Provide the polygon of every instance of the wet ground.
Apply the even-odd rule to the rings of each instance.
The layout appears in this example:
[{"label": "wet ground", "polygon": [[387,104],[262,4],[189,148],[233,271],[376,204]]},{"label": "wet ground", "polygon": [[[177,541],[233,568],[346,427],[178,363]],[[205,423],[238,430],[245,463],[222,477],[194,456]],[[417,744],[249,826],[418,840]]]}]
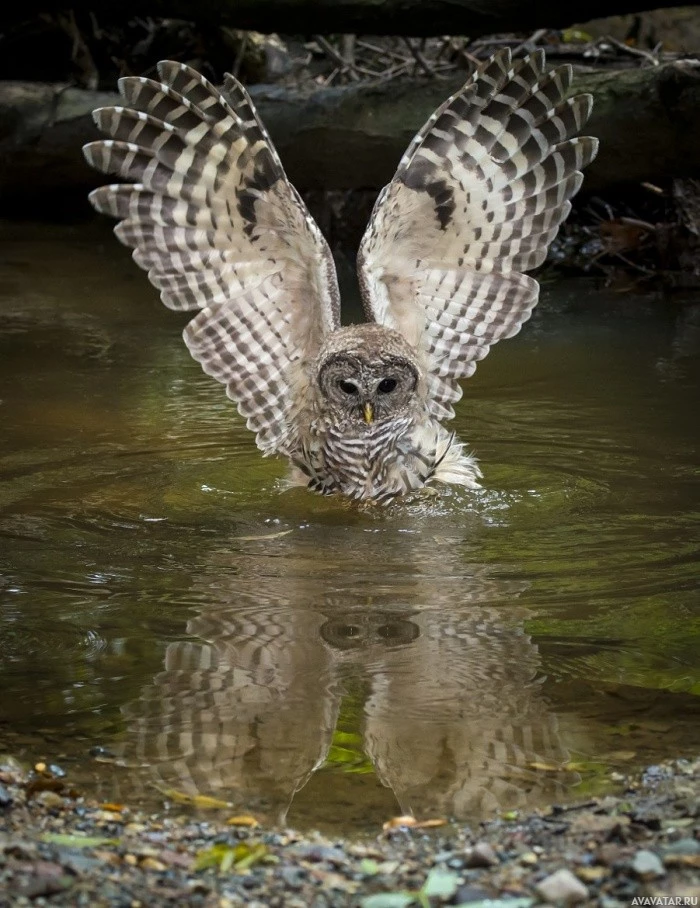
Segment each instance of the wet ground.
[{"label": "wet ground", "polygon": [[614,791],[621,774],[659,760],[700,753],[700,667],[698,423],[700,300],[622,297],[582,282],[546,289],[543,305],[519,337],[497,347],[466,386],[454,426],[482,461],[485,488],[477,494],[454,491],[386,508],[361,509],[298,490],[282,492],[283,463],[262,459],[220,386],[203,376],[178,339],[184,319],[166,310],[105,225],[58,227],[14,224],[2,228],[3,263],[0,269],[0,749],[32,764],[41,758],[60,764],[84,795],[159,810],[172,790],[218,797],[264,820],[345,835],[375,829],[388,817],[403,812],[468,820]]},{"label": "wet ground", "polygon": [[631,905],[697,905],[700,889],[700,764],[684,760],[650,767],[639,777],[620,778],[620,795],[531,812],[512,811],[472,827],[448,823],[431,830],[408,825],[410,818],[397,818],[356,841],[255,826],[254,818],[215,808],[184,813],[182,806],[166,814],[148,814],[126,805],[76,801],[68,779],[55,777],[48,766],[26,772],[0,757],[0,908],[42,904],[113,908],[186,904],[203,908],[421,908],[449,905],[461,908],[529,908],[542,902],[554,906],[594,905],[600,908],[624,908]]}]

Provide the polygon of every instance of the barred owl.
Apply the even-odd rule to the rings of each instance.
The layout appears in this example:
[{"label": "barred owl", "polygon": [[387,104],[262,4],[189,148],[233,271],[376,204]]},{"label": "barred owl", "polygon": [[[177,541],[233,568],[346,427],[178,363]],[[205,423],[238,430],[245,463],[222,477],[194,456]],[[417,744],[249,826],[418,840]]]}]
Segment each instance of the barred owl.
[{"label": "barred owl", "polygon": [[358,275],[367,323],[341,328],[337,278],[329,247],[291,183],[245,89],[229,75],[222,93],[184,63],[161,62],[159,83],[143,77],[124,77],[118,84],[126,105],[95,110],[96,124],[112,138],[87,144],[84,155],[94,167],[134,182],[100,187],[89,196],[96,210],[121,219],[115,231],[171,309],[200,310],[184,331],[185,343],[206,372],[224,384],[264,454],[283,454],[292,465],[292,481],[323,493],[340,493],[354,499],[384,501],[436,481],[478,488],[479,467],[442,422],[455,416],[452,406],[462,395],[457,381],[470,376],[493,343],[516,334],[538,300],[539,283],[522,272],[540,265],[582,182],[581,170],[596,154],[597,140],[576,135],[589,116],[593,100],[586,94],[565,99],[573,76],[569,65],[546,71],[542,51],[512,63],[509,50],[497,53],[435,111],[410,144],[394,177],[379,195],[358,254]]}]

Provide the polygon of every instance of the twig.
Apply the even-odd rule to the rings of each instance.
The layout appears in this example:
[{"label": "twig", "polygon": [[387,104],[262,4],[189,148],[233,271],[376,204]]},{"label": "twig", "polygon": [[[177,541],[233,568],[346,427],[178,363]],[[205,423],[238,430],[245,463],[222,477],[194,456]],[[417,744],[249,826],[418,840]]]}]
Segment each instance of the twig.
[{"label": "twig", "polygon": [[240,44],[232,68],[232,75],[237,79],[239,75],[240,69],[243,61],[244,55],[247,49],[249,41],[249,32],[246,31]]},{"label": "twig", "polygon": [[388,47],[381,47],[364,40],[357,40],[357,48],[365,49],[384,57],[389,56],[394,58],[403,63],[408,62],[408,57]]},{"label": "twig", "polygon": [[435,71],[430,65],[424,56],[418,48],[416,48],[409,38],[402,36],[401,41],[407,46],[419,67],[428,75],[437,79],[438,77]]},{"label": "twig", "polygon": [[619,49],[629,53],[635,56],[641,56],[654,66],[659,66],[659,59],[651,52],[638,48],[632,47],[610,36],[606,36],[603,40]]},{"label": "twig", "polygon": [[531,52],[536,48],[537,44],[547,33],[547,29],[542,28],[535,31],[528,39],[512,49],[513,56],[517,55],[519,52],[524,51]]},{"label": "twig", "polygon": [[314,35],[313,38],[317,44],[339,67],[342,72],[347,72],[350,78],[354,81],[360,81],[360,75],[355,65],[348,61],[321,35]]}]

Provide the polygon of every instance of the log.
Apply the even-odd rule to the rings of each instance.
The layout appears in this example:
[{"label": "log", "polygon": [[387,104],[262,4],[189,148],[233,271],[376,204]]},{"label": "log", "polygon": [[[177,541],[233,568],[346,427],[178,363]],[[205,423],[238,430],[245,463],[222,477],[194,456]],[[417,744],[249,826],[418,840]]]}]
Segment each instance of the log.
[{"label": "log", "polygon": [[554,0],[535,0],[534,4],[519,0],[378,0],[197,0],[116,0],[71,0],[63,4],[37,0],[25,0],[21,3],[5,4],[0,24],[9,24],[27,19],[36,14],[68,8],[79,14],[95,13],[100,26],[122,22],[133,16],[183,19],[210,26],[226,25],[237,28],[289,34],[320,34],[349,33],[421,36],[460,34],[472,37],[500,32],[531,31],[541,27],[554,28],[595,18],[677,6],[679,0],[573,0],[565,4]]},{"label": "log", "polygon": [[[253,93],[260,112],[282,157],[291,180],[302,190],[333,189],[380,189],[391,177],[411,137],[439,103],[460,85],[461,76],[449,80],[420,82],[411,80],[323,89],[306,97],[288,89],[258,87]],[[601,139],[601,152],[586,173],[585,189],[599,192],[629,183],[660,182],[683,177],[700,177],[700,61],[675,61],[656,67],[610,71],[578,71],[573,90],[591,92],[595,98],[594,113],[585,131]],[[67,194],[71,204],[81,204],[82,194],[105,180],[85,165],[80,150],[83,143],[99,137],[89,114],[95,107],[119,103],[117,94],[84,91],[71,87],[30,83],[0,82],[0,191],[6,209],[45,204],[48,195]]]}]

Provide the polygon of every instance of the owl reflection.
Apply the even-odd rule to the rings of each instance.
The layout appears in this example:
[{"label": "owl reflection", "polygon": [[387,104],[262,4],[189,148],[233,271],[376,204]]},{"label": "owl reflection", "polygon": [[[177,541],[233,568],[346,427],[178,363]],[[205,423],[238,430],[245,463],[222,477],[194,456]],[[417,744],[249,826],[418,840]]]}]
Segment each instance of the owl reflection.
[{"label": "owl reflection", "polygon": [[132,182],[101,187],[90,195],[97,210],[121,219],[116,231],[171,309],[200,311],[183,332],[190,351],[209,375],[224,383],[264,454],[280,454],[290,461],[292,481],[325,494],[342,494],[353,499],[385,501],[435,482],[477,488],[480,472],[475,461],[444,425],[461,393],[458,381],[471,375],[492,344],[517,333],[537,302],[539,285],[524,272],[542,263],[597,148],[596,139],[575,137],[590,115],[591,96],[567,97],[572,75],[569,65],[546,71],[541,51],[512,63],[509,50],[493,56],[433,114],[408,147],[391,182],[381,192],[358,252],[358,277],[367,323],[342,329],[337,278],[329,247],[291,183],[245,89],[229,75],[222,93],[187,65],[166,61],[159,65],[160,82],[136,76],[119,80],[125,106],[95,110],[96,124],[111,137],[84,147],[89,163]]}]

